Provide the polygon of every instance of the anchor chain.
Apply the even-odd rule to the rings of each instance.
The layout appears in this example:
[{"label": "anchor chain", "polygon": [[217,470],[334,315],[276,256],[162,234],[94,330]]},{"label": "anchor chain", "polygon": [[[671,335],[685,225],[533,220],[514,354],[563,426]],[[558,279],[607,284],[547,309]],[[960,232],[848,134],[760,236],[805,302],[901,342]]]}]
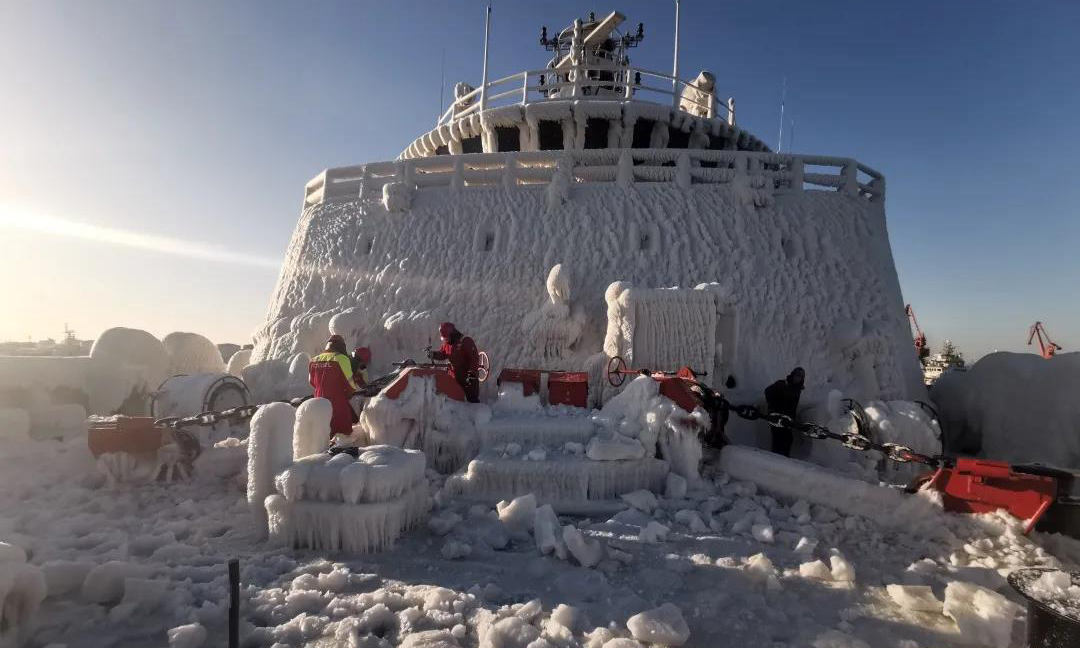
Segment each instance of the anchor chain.
[{"label": "anchor chain", "polygon": [[892,443],[878,443],[863,434],[835,432],[824,426],[796,421],[790,416],[779,413],[767,413],[752,405],[737,405],[729,402],[721,397],[721,407],[745,420],[763,420],[774,427],[793,431],[812,439],[829,439],[839,441],[847,448],[858,451],[878,451],[890,460],[899,463],[907,463],[914,462],[937,468],[948,465],[948,459],[943,456],[931,456],[919,453],[904,445]]}]

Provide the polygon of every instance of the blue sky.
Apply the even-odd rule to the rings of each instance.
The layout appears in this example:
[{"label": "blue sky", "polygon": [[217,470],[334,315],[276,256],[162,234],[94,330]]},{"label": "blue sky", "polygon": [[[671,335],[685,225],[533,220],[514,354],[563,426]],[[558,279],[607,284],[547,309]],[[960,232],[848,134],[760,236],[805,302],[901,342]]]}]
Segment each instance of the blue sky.
[{"label": "blue sky", "polygon": [[[473,1],[321,2],[128,0],[108,2],[8,0],[0,5],[0,75],[6,86],[0,106],[0,339],[57,336],[65,322],[85,337],[116,324],[143,327],[160,336],[177,329],[203,332],[217,341],[244,341],[262,319],[298,211],[304,183],[325,167],[394,158],[416,135],[430,128],[438,111],[440,61],[444,52],[447,84],[480,79],[484,3]],[[1080,349],[1080,306],[1070,290],[1080,276],[1077,163],[1080,105],[1075,34],[1080,4],[1069,2],[724,2],[682,0],[681,70],[688,78],[702,68],[716,72],[719,94],[736,96],[739,124],[776,146],[781,80],[787,76],[787,120],[795,119],[795,152],[852,156],[887,174],[889,230],[905,299],[913,303],[932,345],[949,336],[971,357],[996,349],[1024,350],[1028,325],[1038,317],[1068,350]],[[670,70],[674,4],[654,0],[592,6],[574,2],[494,2],[491,75],[542,67],[547,58],[536,42],[541,24],[560,29],[578,15],[619,9],[633,24],[644,21],[646,38],[632,59],[643,68]]]}]

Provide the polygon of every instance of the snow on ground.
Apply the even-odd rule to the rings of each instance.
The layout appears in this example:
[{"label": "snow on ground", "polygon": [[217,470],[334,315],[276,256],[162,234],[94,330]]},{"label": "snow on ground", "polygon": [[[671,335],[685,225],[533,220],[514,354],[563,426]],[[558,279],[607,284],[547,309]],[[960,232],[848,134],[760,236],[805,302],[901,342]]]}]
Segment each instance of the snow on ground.
[{"label": "snow on ground", "polygon": [[[241,560],[244,646],[588,646],[613,648],[642,646],[637,640],[696,646],[897,646],[1021,645],[1024,615],[1002,574],[1019,565],[1075,569],[1077,543],[1058,537],[1037,538],[1057,551],[1060,560],[1019,534],[1019,525],[992,515],[976,519],[938,513],[937,537],[920,536],[802,501],[776,499],[707,465],[702,484],[684,493],[680,483],[668,485],[679,498],[631,496],[635,504],[618,513],[590,519],[561,517],[527,499],[494,507],[437,499],[430,523],[405,534],[391,551],[363,556],[292,550],[264,544],[248,506],[241,477],[105,489],[81,438],[63,442],[2,442],[0,449],[0,540],[25,549],[29,564],[41,567],[49,594],[35,615],[20,625],[29,646],[224,646],[228,603],[226,560]],[[24,586],[22,600],[34,601],[32,586]]]}]

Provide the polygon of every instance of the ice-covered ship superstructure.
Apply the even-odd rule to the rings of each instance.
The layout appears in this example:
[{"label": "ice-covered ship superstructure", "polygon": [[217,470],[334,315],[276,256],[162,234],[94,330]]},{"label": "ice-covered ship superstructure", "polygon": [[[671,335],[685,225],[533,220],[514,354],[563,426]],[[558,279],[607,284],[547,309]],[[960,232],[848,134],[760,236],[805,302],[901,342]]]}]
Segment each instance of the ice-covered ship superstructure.
[{"label": "ice-covered ship superstructure", "polygon": [[[634,67],[627,52],[640,41],[641,31],[621,32],[622,15],[612,15],[575,20],[571,27],[541,41],[554,56],[546,68],[487,81],[473,90],[462,83],[437,125],[408,144],[397,160],[324,170],[307,185],[301,215],[253,354],[256,397],[276,396],[265,390],[283,380],[293,355],[316,353],[330,331],[373,349],[375,373],[404,357],[420,357],[442,320],[453,321],[489,353],[494,376],[504,367],[594,370],[590,390],[593,400],[610,398],[598,371],[608,356],[621,355],[629,366],[669,370],[690,363],[714,384],[736,375],[740,391],[757,398],[767,384],[799,364],[807,369],[809,389],[837,389],[854,398],[911,399],[923,393],[886,231],[883,176],[850,158],[775,153],[736,123],[734,101],[716,99],[722,79],[703,72],[693,80]],[[482,396],[495,396],[491,381]]]}]

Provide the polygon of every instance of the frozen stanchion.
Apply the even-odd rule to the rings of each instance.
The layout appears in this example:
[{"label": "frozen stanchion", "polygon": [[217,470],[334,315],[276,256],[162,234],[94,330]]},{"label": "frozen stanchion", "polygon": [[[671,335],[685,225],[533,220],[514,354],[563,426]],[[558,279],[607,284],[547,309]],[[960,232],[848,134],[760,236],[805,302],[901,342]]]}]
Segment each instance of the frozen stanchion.
[{"label": "frozen stanchion", "polygon": [[240,607],[239,576],[239,561],[236,559],[231,559],[228,564],[230,588],[229,629],[229,648],[239,648],[239,611]]}]

